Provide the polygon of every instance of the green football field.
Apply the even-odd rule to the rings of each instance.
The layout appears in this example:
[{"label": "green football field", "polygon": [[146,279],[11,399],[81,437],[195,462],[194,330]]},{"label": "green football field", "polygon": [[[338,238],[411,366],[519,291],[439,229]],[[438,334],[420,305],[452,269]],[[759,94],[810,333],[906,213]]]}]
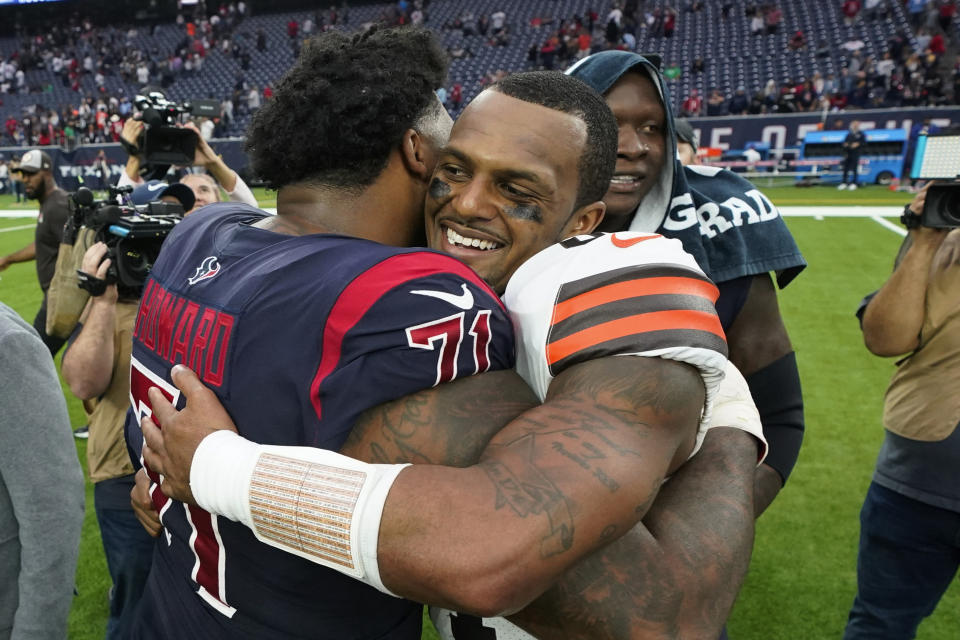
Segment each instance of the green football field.
[{"label": "green football field", "polygon": [[[893,360],[874,357],[864,349],[853,312],[863,295],[879,287],[889,274],[901,237],[869,218],[791,217],[786,220],[811,266],[780,295],[780,303],[798,356],[806,407],[806,439],[793,476],[771,509],[759,520],[753,561],[729,625],[733,640],[816,640],[840,637],[855,590],[855,572],[859,509],[870,479],[883,433],[880,423],[882,395],[893,370]],[[70,639],[102,639],[107,612],[108,579],[93,510],[90,484],[77,580],[79,594],[70,617]],[[855,205],[894,206],[908,202],[911,195],[871,187],[851,193],[828,188],[773,187],[760,185],[778,206]],[[0,272],[0,298],[31,322],[40,298],[32,262]],[[960,637],[960,587],[955,581],[934,614],[920,626],[920,640],[950,640]],[[32,240],[32,219],[0,217],[0,254],[9,253]],[[74,427],[86,422],[80,404],[66,391]],[[263,206],[273,206],[272,194],[258,190]],[[78,454],[85,464],[85,442],[77,441]],[[0,196],[0,209],[14,209]],[[437,637],[429,627],[423,638]],[[36,210],[34,203],[24,211]]]}]

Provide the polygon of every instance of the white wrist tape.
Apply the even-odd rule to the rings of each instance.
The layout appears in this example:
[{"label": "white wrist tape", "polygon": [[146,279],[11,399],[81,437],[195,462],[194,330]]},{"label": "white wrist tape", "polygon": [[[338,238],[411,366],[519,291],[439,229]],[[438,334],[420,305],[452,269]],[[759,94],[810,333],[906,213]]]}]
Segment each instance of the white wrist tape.
[{"label": "white wrist tape", "polygon": [[381,582],[377,558],[377,548],[382,510],[392,483],[405,465],[372,465],[326,450],[309,447],[257,445],[230,431],[218,431],[203,439],[194,455],[191,471],[191,488],[198,505],[209,511],[243,523],[263,542],[358,579],[385,593],[393,595]]},{"label": "white wrist tape", "polygon": [[727,427],[740,429],[754,436],[760,444],[758,459],[758,465],[764,460],[767,454],[768,446],[763,434],[761,419],[745,379],[738,369],[728,361],[724,378],[720,385],[713,405],[709,423],[707,428],[722,427]]}]

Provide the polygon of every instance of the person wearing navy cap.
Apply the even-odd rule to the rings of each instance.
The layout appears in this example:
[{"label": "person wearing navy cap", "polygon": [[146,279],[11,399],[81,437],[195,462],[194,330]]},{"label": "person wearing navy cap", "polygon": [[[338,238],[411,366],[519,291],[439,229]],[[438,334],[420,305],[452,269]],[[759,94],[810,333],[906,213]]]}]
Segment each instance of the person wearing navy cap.
[{"label": "person wearing navy cap", "polygon": [[191,213],[195,207],[196,200],[193,190],[185,184],[179,183],[169,184],[159,180],[152,180],[137,187],[129,196],[133,205],[143,205],[155,201],[175,202],[183,207],[185,214]]}]

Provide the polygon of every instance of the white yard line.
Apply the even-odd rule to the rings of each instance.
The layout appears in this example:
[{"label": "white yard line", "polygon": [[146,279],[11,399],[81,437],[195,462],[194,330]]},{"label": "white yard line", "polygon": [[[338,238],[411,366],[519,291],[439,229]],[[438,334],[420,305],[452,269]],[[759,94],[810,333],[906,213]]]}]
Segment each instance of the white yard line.
[{"label": "white yard line", "polygon": [[874,216],[870,218],[882,226],[895,233],[901,236],[907,236],[907,230],[892,223],[885,219],[878,216]]},{"label": "white yard line", "polygon": [[0,233],[5,232],[15,231],[28,229],[35,228],[37,224],[31,224],[29,225],[25,225],[0,229]]}]

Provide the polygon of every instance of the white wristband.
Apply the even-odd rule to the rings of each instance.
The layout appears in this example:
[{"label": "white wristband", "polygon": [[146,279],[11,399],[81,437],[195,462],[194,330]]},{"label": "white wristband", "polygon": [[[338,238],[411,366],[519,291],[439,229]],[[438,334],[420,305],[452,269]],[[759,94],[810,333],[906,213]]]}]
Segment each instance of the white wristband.
[{"label": "white wristband", "polygon": [[377,552],[380,524],[384,503],[395,478],[406,465],[372,465],[326,450],[311,447],[271,446],[254,444],[229,431],[219,431],[205,438],[194,454],[191,472],[191,488],[198,505],[209,511],[243,523],[263,542],[358,579],[393,596],[380,579]]},{"label": "white wristband", "polygon": [[249,506],[249,485],[261,451],[260,446],[243,438],[233,431],[220,430],[212,433],[202,440],[193,457],[190,475],[190,487],[197,505],[208,511],[242,523],[252,528],[253,524]]},{"label": "white wristband", "polygon": [[728,362],[723,380],[719,387],[712,409],[708,428],[725,427],[740,429],[752,435],[757,439],[759,447],[758,466],[767,455],[768,445],[764,436],[760,417],[746,381],[742,374],[733,364]]}]

